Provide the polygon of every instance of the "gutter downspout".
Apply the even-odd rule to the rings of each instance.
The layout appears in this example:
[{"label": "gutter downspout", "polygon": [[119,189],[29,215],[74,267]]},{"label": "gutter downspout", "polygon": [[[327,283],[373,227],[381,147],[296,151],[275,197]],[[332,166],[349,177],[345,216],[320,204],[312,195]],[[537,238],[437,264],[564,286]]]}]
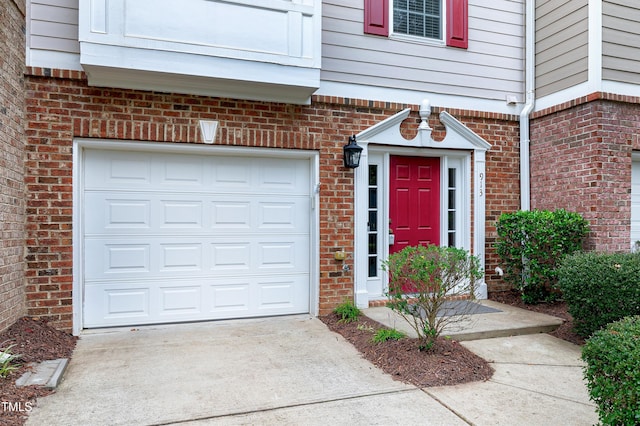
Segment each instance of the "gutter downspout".
[{"label": "gutter downspout", "polygon": [[530,210],[530,124],[529,117],[535,105],[535,4],[535,0],[526,0],[525,11],[525,103],[520,114],[520,176],[521,210]]}]

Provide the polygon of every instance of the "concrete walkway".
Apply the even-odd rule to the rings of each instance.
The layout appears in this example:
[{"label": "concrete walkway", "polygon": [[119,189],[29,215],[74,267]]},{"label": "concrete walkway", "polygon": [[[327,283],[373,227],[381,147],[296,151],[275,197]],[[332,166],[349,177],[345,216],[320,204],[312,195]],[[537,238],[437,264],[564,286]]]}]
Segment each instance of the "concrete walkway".
[{"label": "concrete walkway", "polygon": [[61,385],[55,393],[40,400],[29,416],[28,425],[159,425],[163,424],[222,425],[374,425],[416,424],[433,425],[541,425],[591,425],[598,421],[594,406],[589,402],[581,371],[579,347],[543,334],[475,340],[463,343],[471,350],[494,363],[495,375],[490,381],[457,386],[421,389],[395,381],[367,361],[342,337],[329,331],[319,320],[308,316],[290,316],[274,318],[225,321],[102,331],[82,335]]}]

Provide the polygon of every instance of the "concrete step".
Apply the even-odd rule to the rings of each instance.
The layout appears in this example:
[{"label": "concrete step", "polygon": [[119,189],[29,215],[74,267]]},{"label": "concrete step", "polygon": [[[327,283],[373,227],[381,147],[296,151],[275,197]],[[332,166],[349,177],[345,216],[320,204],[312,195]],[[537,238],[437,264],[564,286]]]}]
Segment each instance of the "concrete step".
[{"label": "concrete step", "polygon": [[[465,319],[455,320],[449,323],[441,335],[448,336],[458,341],[464,341],[552,332],[565,321],[560,318],[515,307],[488,300],[482,300],[476,302],[488,309],[481,309],[479,313],[468,315]],[[388,327],[397,329],[412,337],[417,337],[415,332],[407,322],[398,314],[386,307],[372,307],[363,310],[364,315]]]},{"label": "concrete step", "polygon": [[34,385],[41,386],[50,389],[55,389],[59,384],[62,378],[68,364],[68,358],[62,358],[60,359],[44,361],[39,363],[30,363],[29,365],[30,369],[19,378],[16,381],[16,386],[18,387]]}]

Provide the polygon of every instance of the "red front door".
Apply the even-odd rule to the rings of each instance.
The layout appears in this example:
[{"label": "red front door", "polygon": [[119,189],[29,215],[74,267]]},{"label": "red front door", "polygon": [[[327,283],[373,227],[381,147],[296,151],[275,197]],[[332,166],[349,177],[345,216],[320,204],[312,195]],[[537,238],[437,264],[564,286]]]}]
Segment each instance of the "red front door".
[{"label": "red front door", "polygon": [[394,253],[409,245],[423,245],[432,244],[439,245],[440,241],[440,158],[390,156],[390,203],[389,207],[390,223],[390,228],[394,234],[395,243],[389,247],[390,253]]}]

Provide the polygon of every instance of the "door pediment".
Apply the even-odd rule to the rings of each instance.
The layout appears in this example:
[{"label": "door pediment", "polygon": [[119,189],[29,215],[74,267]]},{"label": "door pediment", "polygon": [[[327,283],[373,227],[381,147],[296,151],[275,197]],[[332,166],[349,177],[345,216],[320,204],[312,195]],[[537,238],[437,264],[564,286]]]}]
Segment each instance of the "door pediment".
[{"label": "door pediment", "polygon": [[400,126],[409,115],[412,109],[408,108],[380,122],[356,135],[357,142],[365,144],[370,143],[409,147],[451,149],[480,150],[485,151],[490,149],[491,145],[461,122],[446,111],[440,112],[439,117],[446,130],[446,135],[443,141],[435,141],[431,136],[431,130],[427,121],[430,114],[430,109],[427,102],[423,102],[419,112],[423,122],[419,123],[417,135],[409,141],[400,133]]}]

